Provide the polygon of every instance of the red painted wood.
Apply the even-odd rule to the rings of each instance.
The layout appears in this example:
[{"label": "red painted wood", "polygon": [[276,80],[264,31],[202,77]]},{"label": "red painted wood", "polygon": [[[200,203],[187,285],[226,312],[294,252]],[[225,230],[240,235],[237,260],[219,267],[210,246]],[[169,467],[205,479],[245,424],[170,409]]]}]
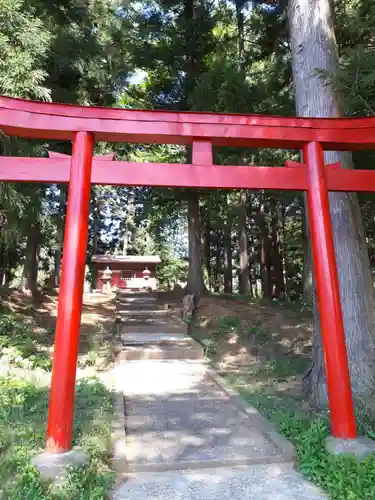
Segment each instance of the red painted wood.
[{"label": "red painted wood", "polygon": [[[106,161],[110,161],[114,160],[115,156],[114,153],[109,153],[107,154],[94,156],[93,159],[97,160]],[[71,155],[58,152],[50,151],[48,151],[49,158],[71,158]]]},{"label": "red painted wood", "polygon": [[[306,168],[306,167],[307,166],[302,163],[288,160],[284,162],[286,167],[299,168],[303,167]],[[333,168],[341,168],[341,162],[334,162],[336,163],[329,164],[325,164],[325,167],[328,168],[332,169]]]},{"label": "red painted wood", "polygon": [[[307,171],[305,166],[294,162],[288,163],[289,167],[258,167],[254,166],[244,167],[233,166],[174,164],[140,163],[116,162],[109,164],[94,156],[91,183],[96,184],[107,184],[135,186],[144,185],[158,187],[193,187],[229,189],[240,189],[307,190]],[[69,179],[70,158],[54,157],[49,159],[44,158],[0,157],[0,181],[25,182],[67,183]],[[338,172],[336,166],[326,166],[326,183],[329,191],[355,191],[368,192],[375,191],[375,171],[369,170],[352,170],[342,169]]]},{"label": "red painted wood", "polygon": [[[375,149],[375,117],[350,119],[303,118],[250,115],[228,115],[209,113],[181,113],[177,112],[93,108],[36,102],[0,97],[0,128],[5,134],[38,139],[74,140],[73,159],[52,153],[50,159],[32,158],[0,158],[0,181],[68,182],[71,162],[69,197],[61,289],[58,314],[47,439],[47,448],[52,451],[65,451],[70,448],[74,400],[74,390],[87,234],[90,183],[104,184],[241,189],[307,190],[317,288],[327,375],[333,434],[338,437],[354,437],[356,432],[347,360],[328,198],[328,191],[375,191],[375,171],[342,170],[338,165],[324,167],[323,150],[342,150]],[[193,144],[192,165],[127,163],[117,162],[109,166],[105,158],[92,159],[94,136],[96,141]],[[212,145],[279,148],[304,148],[306,166],[289,163],[287,167],[233,167],[212,165]]]},{"label": "red painted wood", "polygon": [[213,164],[212,145],[212,141],[200,140],[194,140],[192,147],[192,165],[207,165],[211,166]]},{"label": "red painted wood", "polygon": [[[132,186],[185,187],[218,188],[238,189],[242,188],[253,189],[279,189],[302,190],[307,189],[306,170],[281,167],[243,167],[233,166],[174,164],[140,163],[132,163],[117,161],[108,165],[108,163],[94,158],[91,180],[93,184],[107,184]],[[32,158],[0,157],[0,181],[18,181],[56,183],[65,183],[69,181],[70,158]]]},{"label": "red painted wood", "polygon": [[312,246],[322,338],[325,358],[325,363],[332,430],[333,436],[339,438],[354,438],[356,434],[356,426],[353,405],[350,379],[341,306],[332,227],[330,215],[328,192],[325,174],[330,169],[325,169],[323,150],[319,143],[310,143],[304,147],[304,158],[308,168],[308,179],[309,187],[307,195]]},{"label": "red painted wood", "polygon": [[91,186],[90,182],[94,139],[92,134],[85,132],[78,132],[75,136],[72,155],[68,200],[62,269],[55,340],[46,445],[48,451],[55,452],[69,451],[71,445],[76,373],[84,276],[88,230],[88,223]]},{"label": "red painted wood", "polygon": [[306,118],[248,115],[229,115],[210,113],[184,113],[178,112],[92,108],[50,103],[33,102],[4,97],[0,97],[0,128],[9,135],[42,139],[71,140],[76,129],[94,132],[96,140],[132,142],[189,144],[198,139],[211,140],[213,145],[279,148],[301,148],[306,142],[319,141],[325,149],[342,150],[373,149],[375,141],[375,118]]}]

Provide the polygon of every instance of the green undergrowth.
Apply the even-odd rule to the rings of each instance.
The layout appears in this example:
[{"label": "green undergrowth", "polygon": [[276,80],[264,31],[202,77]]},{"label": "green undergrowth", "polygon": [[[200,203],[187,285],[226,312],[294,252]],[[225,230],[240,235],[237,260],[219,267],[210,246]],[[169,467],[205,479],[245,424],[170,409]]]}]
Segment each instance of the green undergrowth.
[{"label": "green undergrowth", "polygon": [[[294,401],[279,392],[269,389],[268,393],[253,393],[250,388],[246,389],[242,388],[239,392],[245,400],[252,404],[265,416],[274,423],[280,433],[293,443],[297,453],[299,470],[307,478],[323,489],[328,495],[330,499],[341,500],[373,500],[375,496],[375,454],[360,462],[354,457],[341,455],[337,456],[329,454],[325,447],[325,441],[330,432],[329,419],[326,413],[315,414],[308,410],[303,411],[294,397]],[[375,440],[375,423],[371,420],[359,417],[359,433]]]},{"label": "green undergrowth", "polygon": [[104,500],[114,480],[114,476],[108,465],[109,457],[108,445],[110,436],[113,402],[113,395],[96,378],[80,380],[77,384],[74,430],[73,434],[73,444],[83,447],[91,457],[87,465],[72,469],[63,488],[52,491],[51,485],[42,481],[36,469],[30,465],[30,458],[35,454],[42,451],[44,446],[48,403],[48,390],[39,388],[25,381],[9,378],[0,378],[0,499],[8,500]]},{"label": "green undergrowth", "polygon": [[48,347],[51,343],[53,336],[53,332],[39,327],[33,323],[32,319],[27,321],[16,314],[4,310],[0,310],[0,357],[7,361],[14,367],[29,369],[40,368],[47,371],[51,369],[51,358],[49,354]]},{"label": "green undergrowth", "polygon": [[232,293],[234,294],[226,293],[212,293],[212,295],[219,299],[227,300],[236,302],[249,303],[257,303],[265,305],[271,307],[282,309],[288,311],[296,312],[306,314],[310,314],[312,311],[312,304],[302,301],[282,299],[281,298],[277,299],[255,298],[250,295]]},{"label": "green undergrowth", "polygon": [[[52,489],[51,484],[42,481],[38,472],[31,464],[30,457],[44,450],[49,397],[49,389],[38,382],[32,382],[35,369],[42,369],[46,374],[47,380],[51,365],[51,348],[53,341],[53,332],[36,324],[32,317],[26,318],[2,308],[0,312],[0,368],[4,368],[3,373],[12,368],[8,375],[0,377],[0,500],[105,500],[114,481],[114,474],[109,467],[109,450],[110,434],[113,410],[113,394],[96,378],[81,379],[77,384],[73,436],[73,445],[84,448],[90,457],[88,464],[71,470],[64,485],[60,490]],[[88,353],[88,364],[97,365],[96,360],[101,352],[93,348]]]},{"label": "green undergrowth", "polygon": [[[325,441],[330,432],[328,412],[317,413],[311,411],[303,400],[300,388],[291,390],[292,382],[298,382],[308,366],[308,360],[291,354],[270,360],[260,358],[254,365],[224,371],[220,362],[223,352],[219,352],[218,343],[221,337],[229,336],[234,331],[241,337],[250,339],[253,347],[272,344],[272,336],[268,329],[260,324],[248,328],[240,327],[240,320],[233,315],[222,318],[218,318],[206,328],[194,328],[191,333],[204,347],[206,356],[214,367],[218,369],[220,373],[241,395],[244,399],[253,405],[276,426],[280,433],[292,442],[296,448],[299,470],[308,479],[323,489],[331,500],[375,500],[375,453],[361,462],[350,456],[335,456],[328,453],[325,447]],[[359,434],[375,439],[375,421],[358,414]]]}]

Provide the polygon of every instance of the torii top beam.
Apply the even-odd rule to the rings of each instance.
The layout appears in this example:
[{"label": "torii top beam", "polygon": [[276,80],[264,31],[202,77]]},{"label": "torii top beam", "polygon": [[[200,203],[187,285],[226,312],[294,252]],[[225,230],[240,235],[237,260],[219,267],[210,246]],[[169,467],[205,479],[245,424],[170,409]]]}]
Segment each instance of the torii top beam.
[{"label": "torii top beam", "polygon": [[74,132],[79,131],[93,132],[97,141],[189,144],[198,139],[212,140],[212,144],[223,146],[229,145],[233,146],[299,149],[308,142],[320,142],[325,150],[350,150],[375,149],[375,117],[363,118],[307,118],[210,113],[155,111],[76,106],[64,104],[44,103],[6,97],[0,97],[0,129],[8,135],[28,138],[58,140],[72,140]]}]

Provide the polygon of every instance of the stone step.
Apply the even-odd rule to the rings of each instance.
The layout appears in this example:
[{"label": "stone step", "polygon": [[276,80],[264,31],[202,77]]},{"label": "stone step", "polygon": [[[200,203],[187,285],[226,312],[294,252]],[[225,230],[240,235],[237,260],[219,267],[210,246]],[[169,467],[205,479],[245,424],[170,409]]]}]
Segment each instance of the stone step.
[{"label": "stone step", "polygon": [[117,297],[122,299],[125,298],[141,299],[148,298],[155,299],[156,301],[157,295],[149,292],[136,291],[138,292],[117,292]]},{"label": "stone step", "polygon": [[131,317],[132,318],[142,319],[142,318],[146,320],[151,319],[157,317],[165,317],[169,315],[170,311],[162,309],[161,310],[152,308],[145,310],[132,309],[130,310],[117,308],[117,314],[125,318]]},{"label": "stone step", "polygon": [[193,345],[195,341],[189,336],[185,334],[181,333],[145,333],[140,332],[136,333],[121,334],[122,346],[135,345],[161,345],[170,344],[183,346],[184,345]]},{"label": "stone step", "polygon": [[116,306],[118,307],[122,306],[121,307],[125,306],[137,308],[144,307],[154,307],[158,306],[157,301],[155,300],[148,300],[150,299],[144,300],[139,300],[141,299],[133,300],[125,300],[117,299],[116,302]]},{"label": "stone step", "polygon": [[124,321],[120,323],[118,327],[119,335],[126,334],[146,333],[153,334],[186,334],[188,329],[186,323],[168,323],[160,325],[161,324],[151,324],[145,325],[142,323],[129,324],[125,319]]},{"label": "stone step", "polygon": [[160,360],[199,360],[203,359],[203,350],[202,346],[193,340],[191,345],[184,346],[169,344],[148,344],[127,346],[122,348],[118,353],[117,358],[120,361]]},{"label": "stone step", "polygon": [[162,305],[158,304],[155,302],[140,302],[136,301],[132,302],[122,302],[118,301],[116,305],[116,309],[118,310],[125,311],[144,310],[146,311],[151,309],[152,310],[157,310],[168,311],[168,309]]},{"label": "stone step", "polygon": [[148,331],[148,326],[179,326],[182,322],[175,320],[170,317],[162,316],[158,317],[158,316],[153,317],[147,316],[148,317],[142,316],[133,316],[120,314],[116,314],[116,318],[119,318],[123,324],[130,325],[144,325],[144,331]]}]

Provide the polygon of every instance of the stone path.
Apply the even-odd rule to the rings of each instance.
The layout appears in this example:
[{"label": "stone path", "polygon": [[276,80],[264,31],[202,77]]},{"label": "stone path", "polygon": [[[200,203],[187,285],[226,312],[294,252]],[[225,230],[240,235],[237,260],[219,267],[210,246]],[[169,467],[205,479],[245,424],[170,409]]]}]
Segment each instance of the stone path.
[{"label": "stone path", "polygon": [[[178,318],[173,317],[151,297],[140,294],[136,296],[122,296],[118,302],[118,312],[122,321],[119,334],[123,343],[116,368],[116,390],[119,404],[114,464],[118,472],[123,474],[124,482],[114,491],[113,500],[152,500],[187,499],[218,500],[233,499],[311,500],[326,499],[321,493],[293,470],[294,455],[292,446],[277,433],[259,413],[240,398],[204,363],[202,349],[186,334],[186,329]],[[138,318],[137,328],[127,320]],[[168,325],[170,331],[164,332],[163,325]],[[150,322],[153,327],[151,334],[147,327]]]},{"label": "stone path", "polygon": [[116,490],[113,500],[324,500],[328,498],[323,495],[312,485],[302,480],[300,474],[294,471],[290,465],[273,465],[257,465],[250,467],[231,467],[216,469],[187,470],[179,471],[141,473],[131,478]]}]

